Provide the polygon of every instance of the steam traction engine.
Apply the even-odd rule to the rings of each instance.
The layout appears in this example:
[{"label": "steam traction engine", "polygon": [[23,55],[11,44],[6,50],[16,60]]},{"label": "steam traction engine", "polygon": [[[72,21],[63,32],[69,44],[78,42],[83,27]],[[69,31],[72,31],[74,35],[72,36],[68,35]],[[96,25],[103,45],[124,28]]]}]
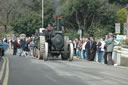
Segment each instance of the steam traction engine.
[{"label": "steam traction engine", "polygon": [[73,47],[73,45],[70,41],[69,43],[69,38],[66,36],[64,36],[64,33],[61,28],[60,23],[60,16],[57,16],[56,19],[56,29],[54,29],[50,31],[44,32],[40,35],[40,37],[39,44],[40,42],[39,50],[40,48],[39,52],[38,59],[44,59],[44,61],[47,61],[49,56],[57,56],[61,55],[62,60],[67,60],[72,61],[73,59],[73,52],[74,54],[73,50],[74,52]]}]

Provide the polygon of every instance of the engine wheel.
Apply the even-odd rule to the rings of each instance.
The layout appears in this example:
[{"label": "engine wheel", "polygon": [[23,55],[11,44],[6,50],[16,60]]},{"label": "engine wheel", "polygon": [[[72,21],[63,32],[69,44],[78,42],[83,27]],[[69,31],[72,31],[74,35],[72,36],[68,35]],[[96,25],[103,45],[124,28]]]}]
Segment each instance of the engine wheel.
[{"label": "engine wheel", "polygon": [[43,59],[43,55],[45,51],[44,47],[45,49],[45,36],[40,36],[40,47],[39,45],[40,49],[40,56],[39,54],[38,59]]},{"label": "engine wheel", "polygon": [[70,56],[69,54],[69,61],[72,61],[73,59],[74,52],[73,45],[71,42],[69,45]]},{"label": "engine wheel", "polygon": [[44,50],[45,50],[43,54],[43,58],[45,62],[46,61],[48,60],[48,44],[49,43],[45,42]]},{"label": "engine wheel", "polygon": [[69,50],[68,45],[69,37],[65,36],[64,39],[64,53],[61,54],[62,58],[62,60],[68,60],[69,56]]}]

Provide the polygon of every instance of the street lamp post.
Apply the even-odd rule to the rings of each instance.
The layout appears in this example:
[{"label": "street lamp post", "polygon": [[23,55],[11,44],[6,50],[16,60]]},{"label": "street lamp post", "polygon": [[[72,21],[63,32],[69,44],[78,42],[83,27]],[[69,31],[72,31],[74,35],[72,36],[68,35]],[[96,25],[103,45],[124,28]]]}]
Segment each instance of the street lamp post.
[{"label": "street lamp post", "polygon": [[79,39],[82,40],[82,30],[80,29],[78,29]]},{"label": "street lamp post", "polygon": [[42,29],[44,26],[44,0],[42,0]]}]

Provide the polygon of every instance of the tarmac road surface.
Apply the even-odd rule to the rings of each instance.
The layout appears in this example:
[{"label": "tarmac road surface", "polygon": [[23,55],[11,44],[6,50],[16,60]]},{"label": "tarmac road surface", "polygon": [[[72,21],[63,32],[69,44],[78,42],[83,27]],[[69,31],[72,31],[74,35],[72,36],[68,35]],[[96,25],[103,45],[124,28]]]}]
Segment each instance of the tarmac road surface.
[{"label": "tarmac road surface", "polygon": [[85,60],[73,59],[75,60],[71,62],[67,61],[63,61],[58,59],[50,59],[50,60],[45,62],[42,60],[37,60],[37,59],[30,56],[24,57],[16,56],[12,56],[12,50],[9,50],[7,54],[7,57],[4,57],[4,60],[5,64],[0,65],[0,72],[2,72],[2,67],[4,67],[4,71],[3,72],[0,76],[2,75],[2,79],[0,81],[0,85],[128,85],[128,68],[117,67],[100,64],[93,62],[89,62]]}]

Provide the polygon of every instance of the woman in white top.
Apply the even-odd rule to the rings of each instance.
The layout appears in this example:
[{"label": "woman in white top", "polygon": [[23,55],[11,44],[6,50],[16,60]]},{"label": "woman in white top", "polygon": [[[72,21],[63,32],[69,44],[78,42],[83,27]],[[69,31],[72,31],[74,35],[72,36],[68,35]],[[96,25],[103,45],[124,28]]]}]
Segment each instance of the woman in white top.
[{"label": "woman in white top", "polygon": [[87,56],[85,47],[88,41],[88,38],[85,38],[84,42],[82,46],[82,50],[83,58],[86,59],[87,59]]},{"label": "woman in white top", "polygon": [[105,43],[103,38],[101,38],[100,42],[98,44],[98,49],[97,47],[98,55],[98,62],[105,61],[103,59],[104,49]]}]

